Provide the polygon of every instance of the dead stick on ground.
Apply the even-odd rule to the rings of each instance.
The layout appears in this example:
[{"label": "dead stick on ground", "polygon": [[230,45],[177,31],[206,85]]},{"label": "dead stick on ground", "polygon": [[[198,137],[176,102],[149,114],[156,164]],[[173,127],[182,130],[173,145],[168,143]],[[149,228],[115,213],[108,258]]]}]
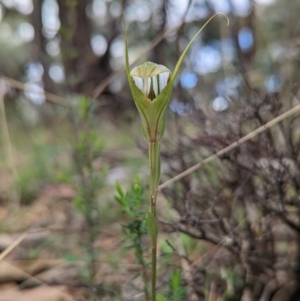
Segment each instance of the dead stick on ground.
[{"label": "dead stick on ground", "polygon": [[2,260],[15,248],[28,236],[28,233],[26,232],[24,233],[19,237],[3,251],[0,255],[0,261]]}]

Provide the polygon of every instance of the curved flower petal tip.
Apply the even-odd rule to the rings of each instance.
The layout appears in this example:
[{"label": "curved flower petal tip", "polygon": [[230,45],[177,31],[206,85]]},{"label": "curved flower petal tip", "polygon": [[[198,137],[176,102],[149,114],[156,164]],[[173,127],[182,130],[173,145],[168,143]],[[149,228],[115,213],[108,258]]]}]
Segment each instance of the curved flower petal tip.
[{"label": "curved flower petal tip", "polygon": [[171,76],[171,71],[163,65],[159,65],[151,62],[145,62],[145,63],[135,68],[130,72],[130,76],[131,76],[135,84],[142,92],[145,96],[151,100],[154,100],[162,91],[167,85],[170,80]]}]

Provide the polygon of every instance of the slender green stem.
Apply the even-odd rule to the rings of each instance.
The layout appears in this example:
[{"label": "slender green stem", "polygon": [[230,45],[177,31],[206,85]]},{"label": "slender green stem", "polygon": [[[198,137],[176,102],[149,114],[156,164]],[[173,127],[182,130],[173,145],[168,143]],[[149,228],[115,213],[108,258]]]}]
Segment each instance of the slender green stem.
[{"label": "slender green stem", "polygon": [[150,142],[149,145],[149,154],[150,174],[149,186],[150,194],[151,207],[151,211],[153,214],[155,218],[156,216],[156,203],[157,191],[160,178],[160,142]]},{"label": "slender green stem", "polygon": [[[150,175],[149,186],[150,194],[151,212],[156,219],[156,205],[157,191],[160,178],[160,142],[155,141],[149,143],[149,157],[150,171]],[[157,251],[157,243],[156,239],[152,246],[152,273],[151,277],[152,281],[152,301],[156,301],[156,273]]]},{"label": "slender green stem", "polygon": [[156,269],[157,253],[157,249],[156,245],[154,246],[152,246],[152,273],[151,277],[152,281],[151,286],[152,297],[152,301],[156,301]]},{"label": "slender green stem", "polygon": [[142,276],[144,283],[144,289],[145,299],[146,301],[150,301],[150,294],[148,288],[148,281],[146,264],[144,260],[143,248],[141,247],[142,245],[141,239],[140,239],[142,235],[141,228],[141,223],[137,230],[138,232],[138,237],[139,237],[137,241],[135,241],[135,245],[137,256],[138,259],[142,269]]}]

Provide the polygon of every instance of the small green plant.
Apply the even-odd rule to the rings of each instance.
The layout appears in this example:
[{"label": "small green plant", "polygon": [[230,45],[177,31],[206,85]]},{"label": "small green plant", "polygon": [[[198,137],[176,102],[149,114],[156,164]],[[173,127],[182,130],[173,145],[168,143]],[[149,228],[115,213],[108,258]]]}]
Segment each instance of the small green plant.
[{"label": "small green plant", "polygon": [[187,288],[182,285],[182,278],[179,270],[176,269],[171,275],[170,277],[169,284],[167,292],[164,293],[166,294],[157,294],[157,301],[185,301],[186,299]]},{"label": "small green plant", "polygon": [[125,235],[125,241],[130,244],[126,247],[133,249],[138,263],[141,267],[141,275],[143,280],[144,286],[143,291],[144,289],[145,300],[150,301],[150,297],[149,292],[148,283],[147,264],[145,260],[144,254],[146,250],[142,239],[147,233],[145,221],[146,211],[145,206],[146,200],[143,187],[141,186],[140,179],[136,177],[132,186],[129,192],[125,193],[119,184],[116,185],[116,193],[115,198],[117,202],[121,205],[122,212],[126,214],[130,221],[122,226],[124,237]]},{"label": "small green plant", "polygon": [[101,189],[104,186],[108,167],[104,165],[99,168],[94,164],[95,159],[100,157],[104,147],[104,143],[99,137],[99,133],[94,128],[94,119],[91,102],[86,97],[81,97],[78,101],[71,115],[72,125],[74,135],[71,139],[74,170],[72,175],[58,175],[58,178],[62,181],[70,183],[74,187],[76,194],[73,200],[74,205],[79,212],[84,216],[84,225],[85,229],[83,242],[85,250],[85,260],[87,264],[82,274],[91,286],[96,286],[95,277],[97,270],[97,265],[98,251],[95,247],[95,243],[99,235],[100,230],[101,212],[98,196]]},{"label": "small green plant", "polygon": [[[209,19],[194,36],[185,49],[179,59],[172,74],[170,70],[164,66],[156,64],[152,62],[146,62],[130,71],[127,36],[125,21],[124,18],[125,42],[125,56],[126,72],[127,78],[133,98],[141,118],[142,128],[142,132],[148,143],[150,174],[149,180],[150,202],[150,211],[147,212],[147,224],[148,232],[150,236],[152,244],[152,265],[151,288],[151,293],[152,301],[156,301],[156,272],[157,250],[157,244],[158,226],[156,216],[156,202],[161,170],[160,165],[160,149],[161,139],[163,136],[165,128],[165,113],[170,101],[171,96],[175,81],[186,54],[197,37],[211,20],[218,14],[216,14]],[[228,22],[228,18],[225,16]]]},{"label": "small green plant", "polygon": [[88,278],[91,283],[93,283],[93,279],[96,273],[96,268],[97,250],[95,250],[94,245],[100,230],[99,223],[101,219],[99,206],[98,202],[97,193],[103,186],[103,182],[105,179],[107,169],[105,166],[99,170],[95,168],[93,163],[96,158],[99,157],[104,147],[104,143],[99,137],[99,133],[93,129],[93,117],[91,103],[87,98],[83,97],[79,100],[78,107],[78,114],[75,118],[75,125],[77,128],[77,133],[74,140],[74,151],[73,156],[78,175],[79,175],[76,187],[77,194],[74,203],[76,207],[84,216],[87,229],[86,248],[89,274]]},{"label": "small green plant", "polygon": [[182,284],[182,278],[180,272],[177,270],[175,270],[171,277],[170,283],[170,287],[171,295],[169,300],[174,301],[183,301],[186,293],[186,287],[183,287]]}]

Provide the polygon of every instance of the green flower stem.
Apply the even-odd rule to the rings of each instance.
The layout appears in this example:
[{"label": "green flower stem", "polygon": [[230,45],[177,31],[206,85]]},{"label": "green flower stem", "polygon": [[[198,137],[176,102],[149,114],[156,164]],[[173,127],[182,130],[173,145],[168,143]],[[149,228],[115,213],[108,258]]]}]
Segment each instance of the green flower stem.
[{"label": "green flower stem", "polygon": [[149,188],[150,192],[151,210],[152,214],[156,217],[156,202],[158,186],[160,178],[160,142],[150,142],[149,145],[149,159],[150,171]]},{"label": "green flower stem", "polygon": [[[160,179],[160,142],[149,142],[149,155],[150,175],[149,186],[150,194],[151,212],[156,219],[156,201],[159,181]],[[152,244],[152,273],[151,277],[152,281],[152,301],[156,301],[156,273],[157,251],[157,238]]]},{"label": "green flower stem", "polygon": [[152,246],[152,268],[151,283],[152,301],[156,301],[156,270],[157,252],[157,244]]}]

